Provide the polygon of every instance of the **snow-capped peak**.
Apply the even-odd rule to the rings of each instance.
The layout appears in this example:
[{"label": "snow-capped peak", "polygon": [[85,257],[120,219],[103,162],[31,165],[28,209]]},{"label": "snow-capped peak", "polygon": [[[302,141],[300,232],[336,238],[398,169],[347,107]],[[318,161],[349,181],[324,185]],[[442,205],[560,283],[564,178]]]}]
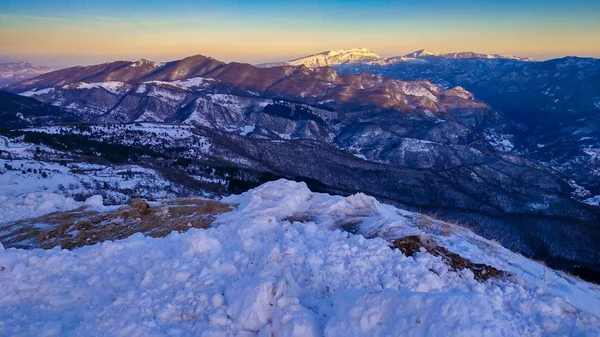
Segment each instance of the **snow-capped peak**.
[{"label": "snow-capped peak", "polygon": [[405,57],[416,58],[430,56],[440,56],[441,54],[437,52],[425,49],[422,49],[405,55]]},{"label": "snow-capped peak", "polygon": [[342,64],[379,60],[382,58],[373,52],[366,48],[350,48],[352,49],[331,50],[299,58],[285,62],[263,64],[260,66],[269,67],[283,65],[299,66],[302,65],[309,67],[315,67],[330,66]]},{"label": "snow-capped peak", "polygon": [[422,49],[408,54],[403,57],[408,58],[422,58],[435,57],[457,59],[484,58],[482,59],[507,59],[525,61],[533,61],[533,59],[525,57],[520,57],[512,55],[488,54],[482,53],[468,52],[461,52],[441,53],[425,49]]}]

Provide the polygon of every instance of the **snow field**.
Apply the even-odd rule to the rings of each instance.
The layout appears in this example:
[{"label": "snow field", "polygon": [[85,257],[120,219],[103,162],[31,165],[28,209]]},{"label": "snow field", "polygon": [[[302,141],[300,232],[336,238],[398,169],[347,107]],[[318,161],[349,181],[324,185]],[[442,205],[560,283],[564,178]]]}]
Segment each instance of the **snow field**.
[{"label": "snow field", "polygon": [[[430,235],[453,251],[478,262],[490,263],[497,268],[514,272],[515,276],[503,280],[475,281],[470,271],[452,271],[440,258],[423,251],[410,258],[390,248],[386,238],[424,233],[414,222],[414,213],[400,211],[363,194],[342,197],[310,192],[305,184],[281,180],[265,184],[239,196],[226,197],[223,201],[238,203],[238,210],[218,216],[213,228],[176,233],[160,239],[148,238],[138,234],[122,241],[102,243],[74,250],[32,250],[0,249],[0,281],[4,288],[0,295],[0,312],[0,335],[21,336],[152,336],[175,335],[224,336],[533,336],[571,335],[592,336],[600,333],[599,287],[565,276],[550,283],[537,279],[539,265],[521,263],[523,258],[459,228],[447,237]],[[338,229],[349,220],[360,221],[359,233],[380,236],[370,239]],[[485,250],[476,244],[487,243]]]}]

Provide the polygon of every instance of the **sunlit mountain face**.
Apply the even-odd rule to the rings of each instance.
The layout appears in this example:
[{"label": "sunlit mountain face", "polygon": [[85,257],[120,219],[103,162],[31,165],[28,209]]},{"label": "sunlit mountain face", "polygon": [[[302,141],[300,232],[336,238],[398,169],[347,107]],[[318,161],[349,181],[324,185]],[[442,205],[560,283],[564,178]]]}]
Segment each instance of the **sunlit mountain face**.
[{"label": "sunlit mountain face", "polygon": [[600,336],[600,47],[597,3],[577,0],[486,3],[433,1],[413,3],[381,1],[185,1],[55,2],[6,0],[2,3],[0,45],[0,279],[3,285],[0,308],[0,336],[200,335],[205,336],[298,336],[479,335]]}]

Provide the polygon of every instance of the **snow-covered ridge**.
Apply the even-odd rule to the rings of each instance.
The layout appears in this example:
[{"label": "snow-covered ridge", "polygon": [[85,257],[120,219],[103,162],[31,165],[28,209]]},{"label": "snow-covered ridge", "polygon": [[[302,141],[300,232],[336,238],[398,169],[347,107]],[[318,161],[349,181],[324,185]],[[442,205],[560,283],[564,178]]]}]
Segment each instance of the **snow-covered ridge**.
[{"label": "snow-covered ridge", "polygon": [[62,86],[62,88],[88,89],[101,88],[106,90],[114,94],[121,94],[125,92],[129,89],[130,85],[126,83],[118,81],[107,81],[105,82],[101,82],[91,83],[81,82],[73,84]]},{"label": "snow-covered ridge", "polygon": [[298,66],[303,65],[309,67],[318,67],[336,65],[350,63],[363,62],[377,60],[381,59],[381,57],[366,48],[352,48],[354,49],[331,50],[284,62],[265,64],[260,66],[266,67],[280,65]]},{"label": "snow-covered ridge", "polygon": [[428,56],[440,56],[441,54],[437,52],[425,49],[421,49],[414,52],[410,53],[404,56],[407,57],[412,58],[416,58]]},{"label": "snow-covered ridge", "polygon": [[507,59],[525,61],[534,61],[530,58],[511,55],[490,54],[470,52],[454,52],[445,54],[430,50],[422,49],[413,52],[402,56],[395,56],[383,58],[366,48],[356,48],[354,49],[332,50],[307,56],[284,62],[278,62],[259,64],[258,67],[269,67],[289,65],[290,66],[298,66],[303,65],[309,67],[317,67],[341,65],[345,64],[360,63],[387,65],[400,62],[426,62],[427,59],[436,58],[464,59],[469,58],[500,59]]},{"label": "snow-covered ridge", "polygon": [[[265,184],[244,194],[225,198],[225,202],[239,204],[237,210],[218,216],[213,228],[172,234],[164,238],[156,239],[135,235],[125,240],[103,243],[70,251],[0,249],[0,277],[3,287],[0,305],[11,310],[0,311],[0,333],[8,335],[53,335],[70,336],[123,335],[163,335],[167,334],[217,336],[327,336],[450,335],[454,336],[593,335],[600,333],[600,288],[554,271],[509,251],[462,228],[439,222],[383,204],[363,194],[344,197],[310,192],[304,183],[280,180]],[[470,270],[454,271],[441,259],[423,250],[410,257],[390,248],[388,240],[409,235],[419,235],[475,262],[487,264],[510,273],[509,277],[478,282]]]},{"label": "snow-covered ridge", "polygon": [[489,54],[484,53],[466,52],[461,52],[441,53],[425,49],[421,49],[403,56],[406,59],[418,59],[434,57],[444,58],[459,59],[477,58],[492,59],[507,59],[525,61],[533,61],[533,59],[526,57],[522,57],[511,55]]}]

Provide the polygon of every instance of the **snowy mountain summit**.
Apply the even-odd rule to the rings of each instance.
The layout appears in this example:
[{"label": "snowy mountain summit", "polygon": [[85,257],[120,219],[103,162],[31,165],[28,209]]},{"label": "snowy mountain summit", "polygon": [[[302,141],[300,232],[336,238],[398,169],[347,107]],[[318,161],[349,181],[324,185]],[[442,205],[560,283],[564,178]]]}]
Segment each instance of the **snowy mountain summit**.
[{"label": "snowy mountain summit", "polygon": [[[0,306],[12,309],[0,311],[0,335],[116,336],[121,335],[287,336],[597,336],[600,332],[600,288],[544,266],[512,252],[463,228],[389,206],[361,193],[345,197],[311,192],[304,183],[278,180],[239,195],[227,197],[221,201],[237,206],[235,210],[219,215],[209,229],[194,229],[160,238],[152,238],[137,234],[120,241],[109,241],[73,250],[28,250],[0,248],[0,278],[3,288],[0,298]],[[94,202],[95,209],[104,207]]]},{"label": "snowy mountain summit", "polygon": [[379,60],[382,58],[373,52],[366,48],[354,48],[352,49],[332,50],[319,53],[299,58],[285,62],[269,63],[260,65],[258,66],[265,67],[279,66],[283,65],[298,66],[303,65],[309,67],[317,67],[330,66],[350,63],[365,62]]},{"label": "snowy mountain summit", "polygon": [[526,57],[522,57],[511,55],[489,54],[484,53],[466,52],[457,52],[445,53],[443,54],[438,52],[425,49],[422,49],[408,54],[403,57],[408,58],[414,58],[418,59],[429,58],[437,58],[460,59],[470,59],[474,58],[485,59],[504,59],[524,61],[533,61],[533,59]]},{"label": "snowy mountain summit", "polygon": [[534,61],[526,57],[520,57],[511,55],[489,54],[470,52],[464,52],[442,53],[426,49],[421,49],[402,56],[395,56],[384,58],[366,48],[355,48],[353,49],[331,50],[283,62],[276,62],[260,64],[256,66],[266,68],[280,66],[305,66],[310,68],[314,67],[335,66],[358,64],[378,64],[383,65],[392,64],[400,62],[409,62],[417,61],[427,62],[424,60],[439,59],[505,59],[523,61]]},{"label": "snowy mountain summit", "polygon": [[407,57],[418,58],[422,57],[431,56],[441,56],[441,54],[437,52],[425,49],[421,49],[414,52],[410,53],[404,56]]}]

